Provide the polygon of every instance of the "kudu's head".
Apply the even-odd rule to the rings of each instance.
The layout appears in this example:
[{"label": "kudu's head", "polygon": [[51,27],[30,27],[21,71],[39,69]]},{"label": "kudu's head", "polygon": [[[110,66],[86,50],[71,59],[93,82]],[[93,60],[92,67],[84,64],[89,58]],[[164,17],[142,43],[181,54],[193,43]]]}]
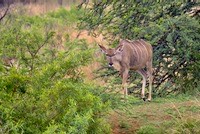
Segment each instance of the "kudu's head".
[{"label": "kudu's head", "polygon": [[104,46],[100,45],[99,46],[104,54],[106,55],[106,58],[108,62],[109,67],[113,67],[118,70],[121,68],[120,65],[122,59],[123,45],[120,45],[115,48],[110,48],[106,49]]},{"label": "kudu's head", "polygon": [[10,57],[2,56],[1,58],[2,62],[5,66],[10,67],[18,66],[18,59],[14,57]]}]

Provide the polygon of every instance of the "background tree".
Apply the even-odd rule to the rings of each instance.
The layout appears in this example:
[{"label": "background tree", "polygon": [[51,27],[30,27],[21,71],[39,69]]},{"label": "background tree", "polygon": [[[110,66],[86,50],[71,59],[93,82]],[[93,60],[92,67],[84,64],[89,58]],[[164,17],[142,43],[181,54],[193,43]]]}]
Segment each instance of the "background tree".
[{"label": "background tree", "polygon": [[164,1],[160,2],[154,1],[128,1],[124,0],[120,1],[114,0],[112,1],[106,0],[104,1],[97,1],[86,3],[81,7],[87,6],[86,10],[87,10],[86,14],[81,18],[82,22],[80,28],[89,30],[94,33],[102,33],[110,44],[116,45],[119,38],[132,40],[142,38],[148,41],[153,45],[154,51],[154,85],[155,87],[153,91],[157,94],[162,95],[177,91],[186,92],[186,88],[191,87],[190,89],[198,88],[200,75],[199,71],[200,67],[200,54],[199,56],[200,48],[200,19],[198,11],[195,15],[189,15],[190,11],[195,7],[200,5],[195,1],[189,1],[185,2],[177,1]]},{"label": "background tree", "polygon": [[61,7],[63,4],[63,0],[58,0],[58,3]]}]

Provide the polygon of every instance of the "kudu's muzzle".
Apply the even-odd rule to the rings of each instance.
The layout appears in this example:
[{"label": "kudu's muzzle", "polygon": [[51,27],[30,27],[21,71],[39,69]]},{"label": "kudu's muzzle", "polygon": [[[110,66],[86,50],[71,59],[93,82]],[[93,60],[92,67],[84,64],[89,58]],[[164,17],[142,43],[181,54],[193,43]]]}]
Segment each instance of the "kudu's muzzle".
[{"label": "kudu's muzzle", "polygon": [[109,65],[109,67],[113,67],[113,63],[110,62]]},{"label": "kudu's muzzle", "polygon": [[112,57],[110,55],[109,60],[109,67],[113,67]]}]

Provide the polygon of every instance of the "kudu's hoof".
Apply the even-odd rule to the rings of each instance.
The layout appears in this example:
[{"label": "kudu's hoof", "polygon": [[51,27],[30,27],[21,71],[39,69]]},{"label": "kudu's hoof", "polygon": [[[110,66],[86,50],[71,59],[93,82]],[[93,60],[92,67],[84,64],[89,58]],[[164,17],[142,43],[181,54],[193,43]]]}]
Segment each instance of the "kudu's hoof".
[{"label": "kudu's hoof", "polygon": [[148,102],[151,102],[151,100],[147,99]]}]

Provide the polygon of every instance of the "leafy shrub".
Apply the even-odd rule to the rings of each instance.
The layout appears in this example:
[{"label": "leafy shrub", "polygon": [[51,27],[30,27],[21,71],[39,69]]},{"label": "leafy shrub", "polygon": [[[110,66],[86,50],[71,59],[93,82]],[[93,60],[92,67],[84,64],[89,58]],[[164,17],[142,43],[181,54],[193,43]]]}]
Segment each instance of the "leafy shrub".
[{"label": "leafy shrub", "polygon": [[[68,38],[63,45],[63,51],[58,51],[53,43],[56,41],[56,31],[54,31],[56,21],[49,16],[42,17],[40,16],[27,17],[26,15],[19,16],[11,14],[11,19],[15,18],[17,21],[9,21],[6,23],[0,23],[0,54],[2,58],[5,56],[10,57],[14,57],[18,59],[19,63],[18,67],[13,67],[5,68],[4,62],[0,62],[1,71],[0,76],[0,132],[5,133],[99,133],[109,133],[110,129],[104,118],[104,115],[107,111],[109,107],[108,104],[101,102],[103,101],[92,92],[100,88],[85,82],[82,76],[81,66],[87,65],[91,60],[93,50],[89,48],[85,41],[81,40],[70,41]],[[61,12],[68,12],[61,8]],[[56,13],[59,20],[60,19],[59,14]],[[50,25],[45,25],[50,21]],[[63,33],[62,37],[65,37],[65,33]]]},{"label": "leafy shrub", "polygon": [[[1,119],[2,123],[1,126],[3,133],[23,133],[21,132],[30,133],[41,133],[46,131],[50,131],[52,127],[57,126],[55,132],[80,133],[87,133],[87,131],[93,132],[97,131],[108,132],[108,126],[105,130],[101,125],[106,126],[106,125],[102,123],[104,119],[101,113],[106,110],[105,106],[98,97],[94,96],[89,90],[92,87],[81,83],[75,83],[69,80],[64,80],[56,84],[49,89],[33,89],[19,97],[16,93],[14,96],[10,94],[1,91],[1,96],[5,99],[1,99]],[[92,127],[94,129],[88,129]]]}]

